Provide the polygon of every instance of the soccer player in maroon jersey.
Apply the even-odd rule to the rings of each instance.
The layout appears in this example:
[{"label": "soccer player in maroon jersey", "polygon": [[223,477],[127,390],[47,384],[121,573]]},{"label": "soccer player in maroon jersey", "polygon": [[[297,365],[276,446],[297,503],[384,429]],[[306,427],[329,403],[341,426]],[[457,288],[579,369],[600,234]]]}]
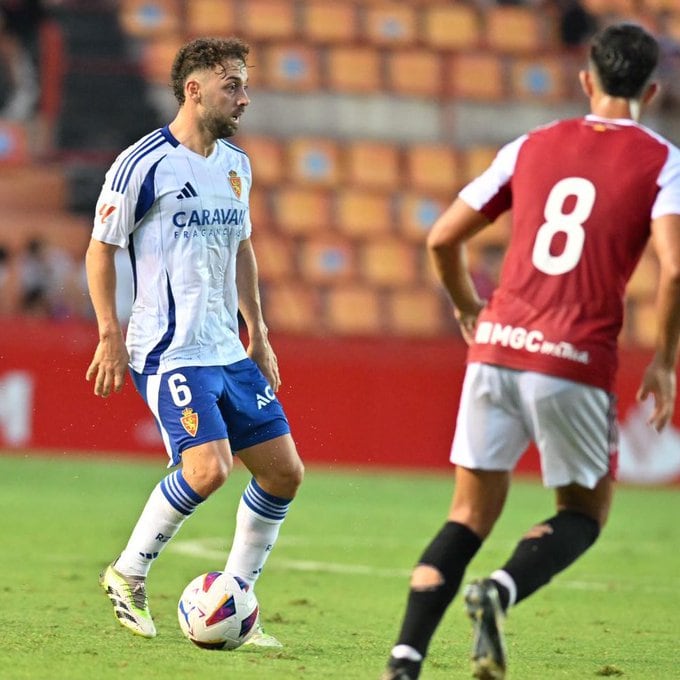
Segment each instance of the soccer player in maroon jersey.
[{"label": "soccer player in maroon jersey", "polygon": [[[539,451],[544,485],[555,490],[556,514],[532,527],[520,540],[509,560],[488,578],[471,583],[465,590],[465,605],[474,627],[472,662],[474,677],[495,680],[505,678],[506,662],[501,625],[508,609],[531,595],[577,559],[597,540],[611,505],[616,447],[615,400],[612,391],[617,364],[617,337],[622,326],[624,288],[650,237],[660,262],[656,352],[643,374],[638,399],[654,398],[649,425],[660,431],[673,415],[676,393],[676,360],[680,330],[680,151],[637,121],[657,90],[653,77],[659,54],[656,40],[636,24],[618,24],[605,29],[593,39],[588,67],[579,76],[592,112],[583,118],[560,121],[529,132],[502,148],[488,170],[464,188],[428,234],[428,247],[436,270],[453,303],[469,352],[451,456],[456,467],[454,493],[446,523],[428,546],[413,571],[404,619],[383,680],[413,680],[418,677],[434,631],[461,585],[465,570],[501,514],[516,463],[532,440]],[[478,297],[465,263],[464,241],[512,207],[512,229],[499,284],[488,303]]]}]

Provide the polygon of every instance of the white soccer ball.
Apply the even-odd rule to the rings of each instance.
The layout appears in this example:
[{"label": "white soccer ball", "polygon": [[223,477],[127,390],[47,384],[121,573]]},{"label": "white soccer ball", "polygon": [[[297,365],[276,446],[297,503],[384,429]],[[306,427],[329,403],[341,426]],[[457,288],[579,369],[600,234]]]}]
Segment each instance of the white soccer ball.
[{"label": "white soccer ball", "polygon": [[199,647],[211,649],[235,649],[242,645],[254,631],[259,609],[257,599],[251,586],[239,577],[222,572],[215,571],[203,574],[192,580],[184,590],[178,604],[178,618],[180,626],[185,636]]}]

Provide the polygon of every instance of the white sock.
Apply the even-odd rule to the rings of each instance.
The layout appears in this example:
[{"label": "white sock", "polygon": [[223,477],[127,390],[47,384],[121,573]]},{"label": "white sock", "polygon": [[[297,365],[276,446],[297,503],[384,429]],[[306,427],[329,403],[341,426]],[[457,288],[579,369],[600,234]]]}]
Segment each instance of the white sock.
[{"label": "white sock", "polygon": [[495,570],[490,576],[490,578],[506,588],[508,592],[509,598],[507,609],[509,609],[515,604],[517,596],[517,587],[513,578],[505,570]]},{"label": "white sock", "polygon": [[115,569],[126,575],[147,576],[151,565],[169,541],[177,532],[185,520],[203,499],[184,480],[181,470],[177,470],[166,477],[153,489],[124,550],[115,563]]},{"label": "white sock", "polygon": [[420,653],[411,646],[401,644],[394,647],[391,651],[391,656],[396,659],[404,659],[415,662],[419,662],[422,661],[423,657]]},{"label": "white sock", "polygon": [[253,477],[244,492],[239,504],[236,520],[236,527],[232,546],[225,567],[225,571],[240,577],[251,585],[255,584],[276,541],[292,499],[285,499],[274,496],[262,490]]}]

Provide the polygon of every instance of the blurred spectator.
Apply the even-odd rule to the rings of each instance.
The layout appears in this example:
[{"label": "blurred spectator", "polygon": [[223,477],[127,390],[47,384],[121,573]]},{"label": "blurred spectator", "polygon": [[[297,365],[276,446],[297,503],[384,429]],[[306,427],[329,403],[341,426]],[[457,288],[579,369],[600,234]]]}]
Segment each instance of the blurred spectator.
[{"label": "blurred spectator", "polygon": [[20,312],[31,315],[63,318],[69,314],[70,306],[68,298],[69,282],[73,269],[73,263],[69,255],[61,249],[49,245],[39,239],[35,238],[29,241],[19,260],[19,278],[20,292],[19,296]]},{"label": "blurred spectator", "polygon": [[556,4],[559,14],[559,32],[562,45],[568,49],[579,48],[587,44],[590,39],[597,31],[598,25],[596,16],[592,14],[585,8],[580,0],[556,0]]},{"label": "blurred spectator", "polygon": [[40,27],[45,14],[41,0],[0,0],[0,59],[3,63],[3,72],[7,75],[1,84],[4,91],[0,99],[0,117],[9,119],[22,120],[30,119],[34,112],[38,102],[40,90],[39,79],[39,39]]}]

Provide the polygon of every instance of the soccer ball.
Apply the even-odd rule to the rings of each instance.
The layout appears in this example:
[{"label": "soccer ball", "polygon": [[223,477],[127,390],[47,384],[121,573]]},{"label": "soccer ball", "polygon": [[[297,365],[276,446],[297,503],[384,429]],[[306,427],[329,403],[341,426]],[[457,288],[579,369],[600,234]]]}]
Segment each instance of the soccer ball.
[{"label": "soccer ball", "polygon": [[254,630],[259,611],[257,599],[251,586],[239,577],[218,571],[213,571],[201,575],[192,580],[184,590],[178,604],[178,620],[184,635],[197,646],[209,649],[236,649],[246,641]]}]

